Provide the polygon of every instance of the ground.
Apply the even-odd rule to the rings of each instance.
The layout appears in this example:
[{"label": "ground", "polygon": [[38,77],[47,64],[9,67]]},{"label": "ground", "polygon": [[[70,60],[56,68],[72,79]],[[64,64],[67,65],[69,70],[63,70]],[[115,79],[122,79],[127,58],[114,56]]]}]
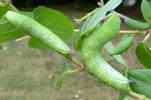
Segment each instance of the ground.
[{"label": "ground", "polygon": [[[9,42],[4,44],[4,50],[0,50],[0,61],[1,59],[0,68],[0,100],[117,100],[118,96],[118,91],[107,86],[100,82],[99,82],[87,73],[85,72],[75,75],[70,76],[66,78],[62,88],[61,88],[59,92],[55,87],[55,82],[57,78],[58,74],[58,72],[61,68],[62,64],[65,59],[52,51],[43,51],[29,48],[27,44],[28,42],[28,38],[27,40],[16,42]],[[128,61],[131,68],[134,68],[134,66],[141,66],[135,56],[135,49],[136,44],[135,42],[141,39],[143,37],[137,37],[137,39],[135,39],[134,44],[132,48],[125,53],[123,54],[124,58]],[[60,9],[72,19],[75,18],[79,18],[85,14],[85,12],[79,12],[75,10],[73,10],[67,7],[68,8],[62,9],[64,10]],[[119,36],[114,43],[116,43],[120,40]],[[121,27],[125,29],[125,26]]]}]

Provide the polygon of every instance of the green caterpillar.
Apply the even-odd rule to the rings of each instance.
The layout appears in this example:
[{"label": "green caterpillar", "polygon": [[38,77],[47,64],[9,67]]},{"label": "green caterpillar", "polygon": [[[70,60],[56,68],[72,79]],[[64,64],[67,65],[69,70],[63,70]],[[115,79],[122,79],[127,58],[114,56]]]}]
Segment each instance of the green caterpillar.
[{"label": "green caterpillar", "polygon": [[115,14],[114,14],[100,27],[101,26],[96,27],[96,29],[90,34],[86,37],[84,38],[81,50],[81,55],[85,65],[87,71],[93,75],[98,79],[115,88],[126,92],[130,92],[131,90],[129,86],[129,80],[121,74],[115,70],[104,60],[103,56],[98,53],[100,53],[100,49],[102,49],[104,45],[108,42],[114,37],[116,36],[119,31],[121,22],[119,17]]},{"label": "green caterpillar", "polygon": [[23,30],[28,33],[31,37],[35,38],[40,41],[47,45],[54,50],[59,53],[67,57],[70,57],[71,56],[71,52],[67,45],[57,36],[50,30],[37,22],[30,18],[30,17],[20,14],[17,13],[12,11],[8,11],[5,16],[8,20],[18,28],[22,29]]},{"label": "green caterpillar", "polygon": [[108,2],[103,6],[97,9],[86,21],[82,26],[78,34],[76,39],[75,48],[78,50],[80,50],[82,45],[81,46],[82,38],[87,35],[88,35],[88,33],[94,29],[97,25],[99,23],[104,19],[107,13],[108,12],[114,9],[122,3],[122,0],[108,0]]}]

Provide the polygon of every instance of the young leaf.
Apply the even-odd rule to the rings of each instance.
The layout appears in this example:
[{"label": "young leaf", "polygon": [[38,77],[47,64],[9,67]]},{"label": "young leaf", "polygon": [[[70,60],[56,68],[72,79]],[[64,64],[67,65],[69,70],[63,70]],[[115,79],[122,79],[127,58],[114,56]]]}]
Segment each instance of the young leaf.
[{"label": "young leaf", "polygon": [[138,70],[134,70],[128,71],[128,78],[131,80],[133,80],[137,83],[131,84],[130,85],[132,90],[137,93],[143,94],[149,98],[151,98],[151,69],[136,69]]},{"label": "young leaf", "polygon": [[124,36],[117,46],[115,47],[117,48],[113,49],[113,52],[112,50],[111,55],[117,55],[122,53],[126,51],[131,47],[134,37],[134,35],[124,35]]},{"label": "young leaf", "polygon": [[[73,26],[71,22],[65,15],[58,11],[54,10],[44,7],[40,6],[42,7],[39,7],[34,10],[34,14],[33,15],[35,20],[39,22],[41,24],[48,28],[57,34],[57,36],[58,36],[63,40],[66,42],[71,38],[73,31]],[[39,40],[31,39],[29,42],[29,46],[32,48],[47,49],[49,49],[48,46],[40,42]]]},{"label": "young leaf", "polygon": [[123,0],[110,0],[106,3],[108,4],[106,4],[102,7],[100,8],[96,11],[95,12],[92,16],[90,16],[86,22],[84,24],[80,30],[80,31],[82,34],[80,35],[86,34],[84,33],[92,29],[93,28],[105,18],[107,12],[114,9],[120,5],[122,1]]},{"label": "young leaf", "polygon": [[[113,57],[119,62],[124,65],[127,66],[126,62],[125,62],[123,57],[120,55],[114,55]],[[114,48],[115,50],[115,48],[112,42],[111,41],[109,42],[105,45],[105,47],[108,51],[110,54]]]},{"label": "young leaf", "polygon": [[57,81],[56,82],[56,86],[58,89],[61,88],[63,82],[66,75],[69,75],[81,72],[81,69],[77,69],[73,70],[70,68],[68,64],[64,64],[60,72],[59,73],[60,75]]},{"label": "young leaf", "polygon": [[151,26],[151,2],[148,0],[143,0],[141,6],[141,11],[145,20],[147,21],[150,26]]},{"label": "young leaf", "polygon": [[130,18],[126,18],[124,21],[128,26],[135,29],[144,30],[150,28],[150,25],[147,23],[138,21]]},{"label": "young leaf", "polygon": [[126,96],[126,94],[122,92],[120,92],[119,96],[119,100],[123,100]]},{"label": "young leaf", "polygon": [[0,19],[0,42],[4,42],[14,40],[19,38],[23,36],[24,36],[24,31],[22,30],[20,30],[17,28],[4,17]]},{"label": "young leaf", "polygon": [[2,6],[4,7],[0,7],[0,19],[4,16],[7,11],[10,10],[9,6]]},{"label": "young leaf", "polygon": [[29,47],[33,48],[44,49],[49,49],[51,48],[40,41],[34,38],[31,38],[28,43]]},{"label": "young leaf", "polygon": [[[16,30],[17,30],[17,27],[15,26],[9,21],[4,17],[3,16],[0,20],[0,33],[4,33],[9,32]],[[31,12],[25,12],[19,11],[20,14],[26,15],[32,18],[33,18],[33,13]]]},{"label": "young leaf", "polygon": [[34,13],[34,19],[39,22],[39,23],[43,25],[51,30],[64,41],[67,42],[73,35],[73,26],[70,20],[62,13],[58,11],[51,9],[41,6],[37,8],[36,8],[33,13]]},{"label": "young leaf", "polygon": [[90,33],[88,32],[94,29],[92,28],[95,28],[98,24],[99,23],[104,19],[108,11],[112,10],[119,6],[122,2],[122,0],[110,0],[106,3],[108,4],[106,4],[102,7],[101,7],[95,11],[92,15],[92,17],[91,15],[83,25],[81,28],[79,33],[78,34],[76,41],[75,47],[78,51],[80,48],[80,47],[82,40],[82,36],[88,33]]},{"label": "young leaf", "polygon": [[4,21],[5,20],[1,20],[0,23],[0,33],[5,33],[13,31],[17,29],[13,24],[6,20]]},{"label": "young leaf", "polygon": [[5,5],[1,0],[0,3],[0,7],[4,7]]},{"label": "young leaf", "polygon": [[140,42],[137,46],[136,50],[136,54],[139,61],[147,68],[151,68],[151,50],[150,50],[145,42]]},{"label": "young leaf", "polygon": [[124,92],[120,92],[119,96],[119,100],[130,100],[128,95],[125,93]]},{"label": "young leaf", "polygon": [[0,42],[4,42],[17,39],[23,36],[24,36],[24,31],[22,30],[20,30],[11,23],[4,17],[0,19]]},{"label": "young leaf", "polygon": [[15,31],[11,31],[6,33],[0,33],[0,43],[2,42],[11,41],[9,40],[14,40],[23,36],[24,36],[24,31],[20,30],[13,30]]},{"label": "young leaf", "polygon": [[25,15],[31,18],[34,18],[33,13],[34,12],[27,12],[19,11],[18,13]]},{"label": "young leaf", "polygon": [[69,66],[67,66],[69,65],[65,63],[59,73],[60,75],[57,81],[56,82],[56,86],[59,90],[62,86],[65,75],[64,73],[67,71],[71,70]]}]

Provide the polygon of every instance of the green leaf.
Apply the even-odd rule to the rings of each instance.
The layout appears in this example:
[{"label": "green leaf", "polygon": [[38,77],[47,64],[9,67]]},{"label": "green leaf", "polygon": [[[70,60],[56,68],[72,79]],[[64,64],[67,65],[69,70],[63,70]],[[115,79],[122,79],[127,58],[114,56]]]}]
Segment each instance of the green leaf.
[{"label": "green leaf", "polygon": [[126,24],[130,27],[135,29],[144,30],[150,28],[150,25],[147,23],[138,21],[130,18],[127,18],[124,20]]},{"label": "green leaf", "polygon": [[[0,19],[0,33],[4,33],[9,32],[16,30],[17,30],[17,27],[15,26],[4,17]],[[22,14],[30,17],[33,18],[33,13],[31,12],[25,12],[19,11],[21,12],[18,12]],[[18,30],[19,30],[19,29],[18,28]]]},{"label": "green leaf", "polygon": [[19,38],[24,36],[25,34],[25,32],[24,31],[19,29],[10,22],[4,17],[3,16],[0,20],[0,42],[5,42],[18,39]]},{"label": "green leaf", "polygon": [[40,41],[34,38],[31,38],[29,41],[28,45],[30,45],[28,46],[32,48],[45,49],[49,49],[51,48]]},{"label": "green leaf", "polygon": [[31,18],[34,18],[33,13],[34,12],[29,12],[19,11],[18,13],[25,15]]},{"label": "green leaf", "polygon": [[0,19],[0,42],[5,42],[18,39],[19,38],[23,36],[24,36],[25,32],[24,34],[24,31],[17,28],[4,17]]},{"label": "green leaf", "polygon": [[92,15],[92,17],[91,15],[83,25],[81,28],[79,33],[78,34],[75,47],[78,51],[79,50],[81,45],[82,40],[82,36],[87,35],[85,34],[89,33],[89,31],[93,30],[98,24],[99,23],[104,19],[108,11],[112,10],[119,6],[122,2],[122,0],[110,0],[106,3],[108,4],[106,4],[102,7],[101,7],[95,11]]},{"label": "green leaf", "polygon": [[[65,15],[58,11],[51,9],[41,6],[41,7],[36,8],[33,13],[34,19],[39,22],[39,23],[43,25],[52,31],[63,40],[63,41],[68,42],[69,38],[70,40],[73,34],[73,26],[71,22]],[[44,44],[37,40],[33,39],[32,38],[29,42],[29,46],[32,48],[47,49],[49,49],[47,45]],[[29,15],[31,14],[29,13],[28,13]]]},{"label": "green leaf", "polygon": [[34,19],[43,25],[51,30],[64,41],[67,42],[73,35],[73,26],[70,20],[62,13],[58,11],[51,9],[41,6],[41,7],[36,8],[34,11]]},{"label": "green leaf", "polygon": [[8,21],[7,18],[3,17],[0,19],[0,24],[4,23],[4,22]]},{"label": "green leaf", "polygon": [[139,61],[147,68],[151,68],[151,52],[150,48],[148,48],[147,44],[144,42],[140,42],[137,46],[136,50],[136,54]]},{"label": "green leaf", "polygon": [[65,63],[59,73],[60,74],[58,80],[56,82],[56,86],[59,90],[61,88],[66,75],[70,75],[75,74],[81,72],[81,69],[76,69],[72,70],[69,65]]},{"label": "green leaf", "polygon": [[20,30],[13,30],[15,31],[11,31],[6,33],[0,33],[0,43],[2,42],[11,41],[9,40],[14,40],[23,36],[24,36],[24,31]]},{"label": "green leaf", "polygon": [[67,71],[71,70],[70,66],[66,63],[64,63],[61,69],[58,73],[61,74],[65,73]]},{"label": "green leaf", "polygon": [[10,10],[9,6],[2,6],[4,7],[0,7],[0,19],[4,16],[7,11]]},{"label": "green leaf", "polygon": [[120,92],[119,96],[119,100],[130,100],[127,94],[123,92]]},{"label": "green leaf", "polygon": [[84,33],[90,30],[95,27],[99,22],[100,24],[100,20],[101,22],[105,17],[107,12],[114,9],[119,6],[122,2],[122,0],[108,0],[110,1],[106,3],[108,4],[106,4],[102,7],[96,11],[95,12],[92,16],[90,16],[86,22],[84,24],[80,30],[80,33],[83,33],[80,35],[86,34]]},{"label": "green leaf", "polygon": [[133,80],[137,83],[131,84],[130,85],[131,89],[135,92],[141,94],[143,94],[149,98],[151,98],[151,69],[138,69],[136,70],[132,70],[128,72],[128,78],[131,80]]},{"label": "green leaf", "polygon": [[4,7],[6,5],[4,3],[0,2],[0,7]]},{"label": "green leaf", "polygon": [[0,20],[0,33],[5,33],[13,31],[17,29],[13,24],[6,20]]},{"label": "green leaf", "polygon": [[60,75],[59,76],[57,81],[56,82],[56,86],[59,90],[61,88],[64,80],[64,78],[66,74],[65,73],[70,70],[71,70],[69,66],[67,66],[69,65],[65,63],[62,68],[59,72]]},{"label": "green leaf", "polygon": [[[123,57],[120,55],[114,55],[113,57],[119,62],[124,65],[127,66],[126,62],[125,62]],[[109,42],[105,45],[105,47],[108,51],[110,54],[114,48],[115,50],[115,48],[112,42],[111,41]]]},{"label": "green leaf", "polygon": [[117,48],[113,49],[113,52],[112,50],[111,55],[117,55],[122,53],[128,50],[132,45],[133,40],[135,35],[126,35],[128,34],[124,35],[120,42],[119,43],[116,47]]},{"label": "green leaf", "polygon": [[141,6],[141,11],[145,20],[147,21],[150,26],[151,26],[151,2],[147,0],[143,0]]}]

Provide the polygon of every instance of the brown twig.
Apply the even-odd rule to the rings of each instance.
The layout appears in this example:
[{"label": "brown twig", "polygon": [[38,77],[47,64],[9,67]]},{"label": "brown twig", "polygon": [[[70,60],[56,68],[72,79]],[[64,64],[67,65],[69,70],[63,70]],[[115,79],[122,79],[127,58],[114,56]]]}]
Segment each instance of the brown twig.
[{"label": "brown twig", "polygon": [[12,10],[18,12],[19,10],[13,5],[11,0],[3,0],[4,5],[8,5]]},{"label": "brown twig", "polygon": [[83,72],[85,68],[82,64],[81,66],[81,62],[80,64],[76,59],[72,58],[73,59],[69,59],[72,63],[80,67],[82,73],[82,70]]}]

